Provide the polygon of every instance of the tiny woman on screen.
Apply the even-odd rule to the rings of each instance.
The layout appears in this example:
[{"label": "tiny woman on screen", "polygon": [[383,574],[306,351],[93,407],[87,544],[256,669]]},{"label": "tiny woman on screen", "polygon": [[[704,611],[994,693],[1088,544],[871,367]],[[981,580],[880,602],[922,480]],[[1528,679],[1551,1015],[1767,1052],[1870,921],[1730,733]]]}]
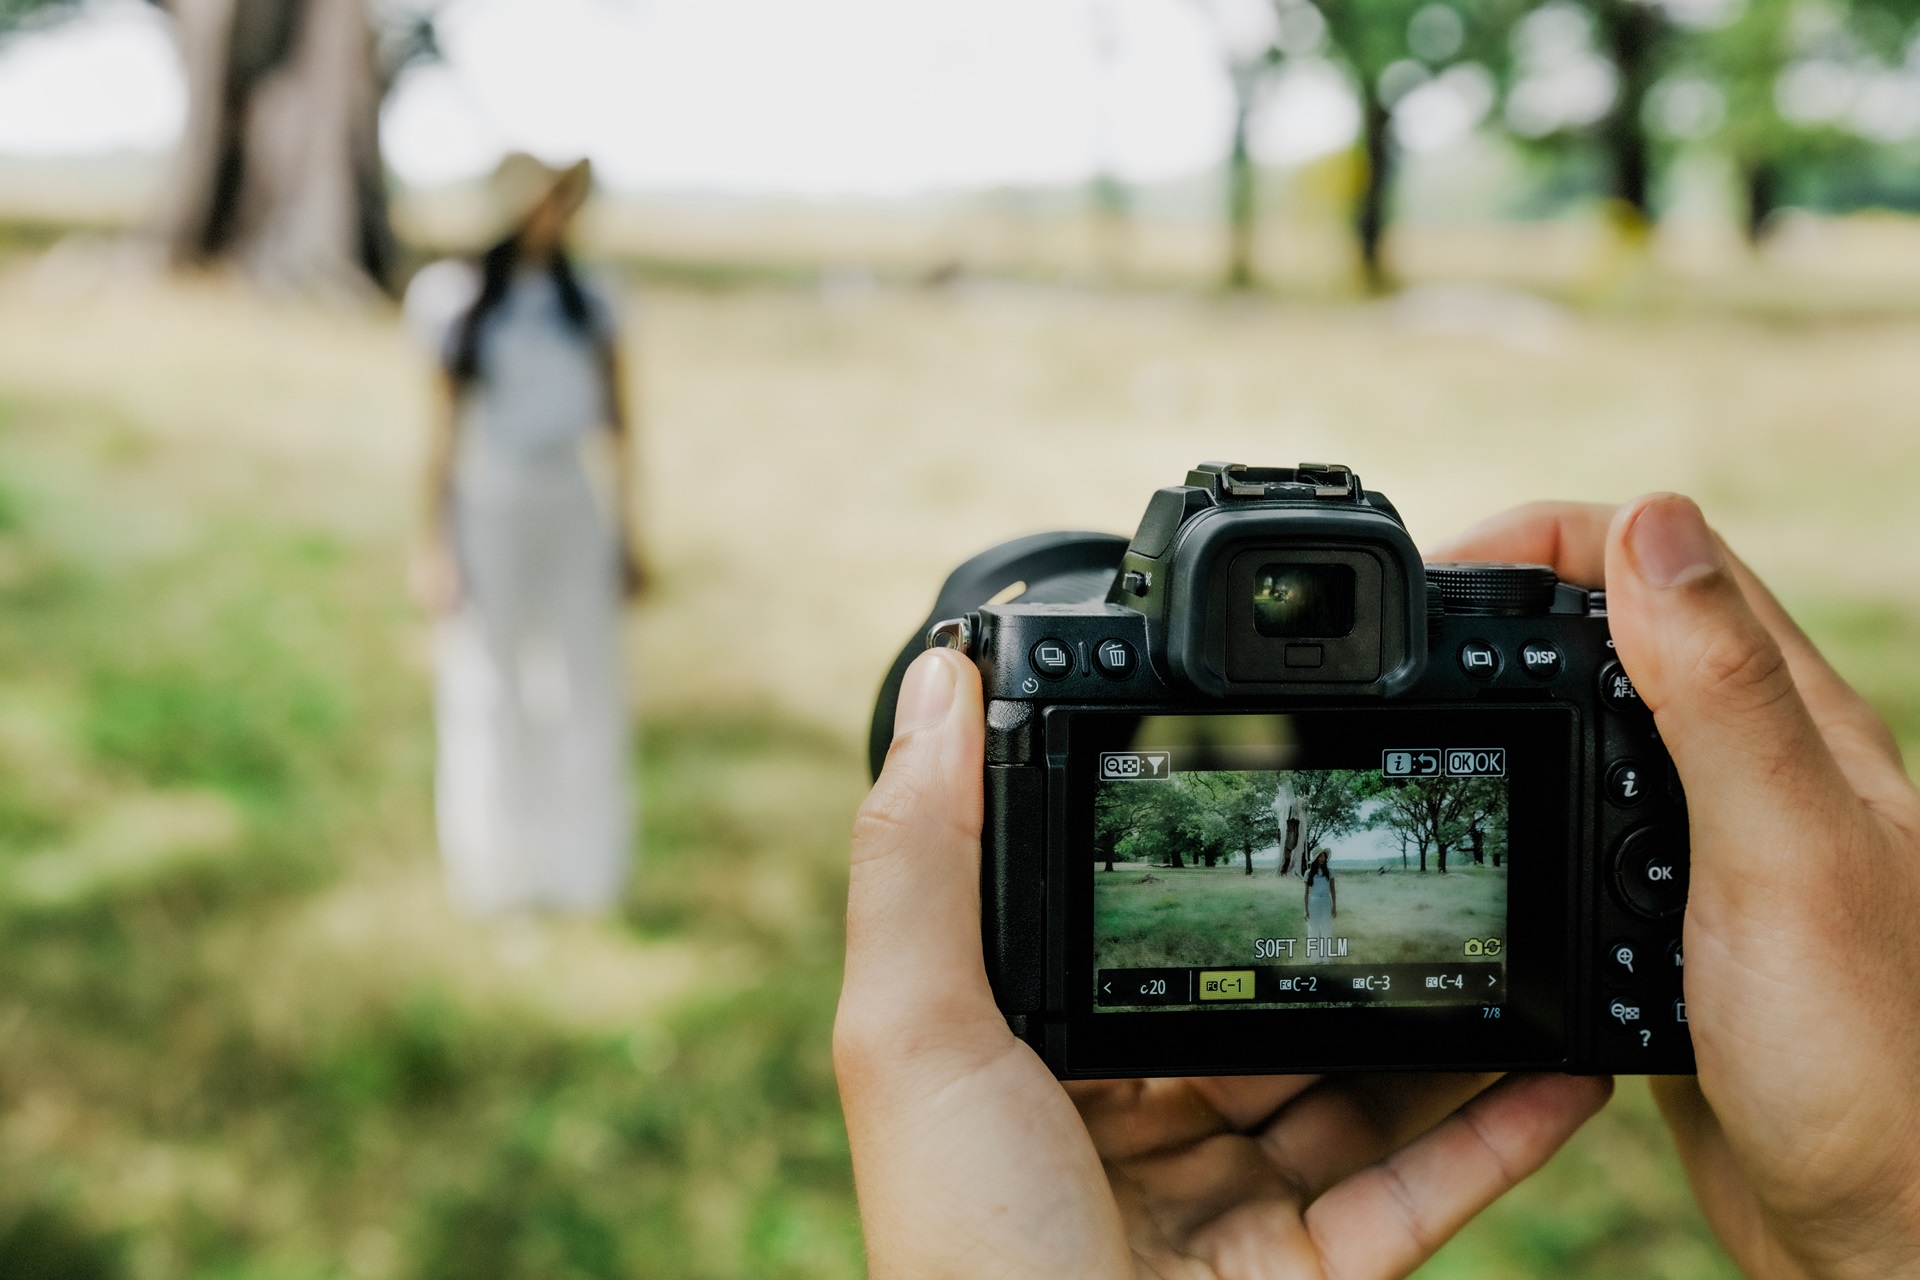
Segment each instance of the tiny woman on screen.
[{"label": "tiny woman on screen", "polygon": [[1337,907],[1337,898],[1333,874],[1330,868],[1330,850],[1323,848],[1315,852],[1308,864],[1304,878],[1304,905],[1309,956],[1323,960],[1329,958]]},{"label": "tiny woman on screen", "polygon": [[617,904],[629,862],[628,732],[619,643],[622,594],[638,586],[628,468],[631,445],[622,392],[611,296],[578,276],[566,248],[567,229],[591,186],[586,161],[560,171],[518,153],[505,159],[489,184],[496,238],[476,264],[445,262],[423,270],[408,293],[408,313],[436,342],[442,395],[428,467],[428,539],[416,568],[416,588],[441,621],[436,639],[436,819],[450,890],[459,906],[476,913],[539,908],[597,913]]}]

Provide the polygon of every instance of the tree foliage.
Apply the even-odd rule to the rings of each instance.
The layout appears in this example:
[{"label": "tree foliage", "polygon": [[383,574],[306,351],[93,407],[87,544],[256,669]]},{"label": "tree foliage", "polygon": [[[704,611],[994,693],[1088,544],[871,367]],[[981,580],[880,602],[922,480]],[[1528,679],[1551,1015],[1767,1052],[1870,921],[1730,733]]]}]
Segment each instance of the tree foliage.
[{"label": "tree foliage", "polygon": [[1507,796],[1504,781],[1494,779],[1441,777],[1378,782],[1376,793],[1381,802],[1374,814],[1374,825],[1404,836],[1418,852],[1420,872],[1427,872],[1431,853],[1437,873],[1447,874],[1449,853],[1464,843],[1484,861],[1490,836],[1494,837],[1495,865],[1506,851]]},{"label": "tree foliage", "polygon": [[1477,865],[1501,866],[1508,854],[1506,783],[1499,779],[1473,778],[1386,779],[1372,770],[1299,770],[1178,772],[1166,781],[1129,783],[1100,787],[1095,797],[1094,858],[1111,871],[1116,859],[1178,869],[1194,866],[1214,867],[1237,856],[1246,874],[1252,874],[1254,853],[1276,848],[1276,875],[1302,875],[1313,853],[1342,837],[1367,829],[1387,831],[1418,852],[1420,872],[1448,873],[1450,855],[1461,854]]}]

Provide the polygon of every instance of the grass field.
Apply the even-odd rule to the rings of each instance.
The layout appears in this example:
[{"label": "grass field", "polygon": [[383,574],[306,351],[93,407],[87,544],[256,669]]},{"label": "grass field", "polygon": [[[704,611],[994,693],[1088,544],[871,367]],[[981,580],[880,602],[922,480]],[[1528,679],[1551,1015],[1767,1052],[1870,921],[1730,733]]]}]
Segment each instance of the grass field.
[{"label": "grass field", "polygon": [[[1307,964],[1302,881],[1228,866],[1172,868],[1117,864],[1112,874],[1095,869],[1095,967],[1177,967],[1280,962],[1257,958],[1254,943],[1259,938],[1295,938],[1298,963]],[[1348,941],[1347,963],[1420,963],[1462,958],[1465,939],[1505,935],[1505,869],[1467,864],[1443,874],[1392,869],[1383,875],[1372,867],[1342,868],[1336,876],[1337,908],[1332,934]]]},{"label": "grass field", "polygon": [[[1515,346],[1465,304],[1442,332],[1398,309],[976,285],[950,291],[654,290],[635,352],[646,421],[647,521],[661,584],[632,631],[643,728],[644,852],[630,902],[610,924],[466,923],[443,906],[430,834],[425,631],[400,589],[426,388],[392,318],[280,307],[209,286],[157,289],[19,261],[0,269],[0,1274],[80,1280],[844,1277],[860,1274],[857,1220],[828,1059],[848,819],[865,783],[860,739],[874,680],[952,561],[996,539],[1042,527],[1127,528],[1151,490],[1202,457],[1344,459],[1393,496],[1423,541],[1533,495],[1616,497],[1661,485],[1691,490],[1890,717],[1909,750],[1920,744],[1920,448],[1909,397],[1920,324],[1902,320],[1749,321],[1727,313],[1559,314],[1540,339]],[[1643,1087],[1626,1081],[1616,1102],[1543,1172],[1441,1252],[1426,1277],[1718,1277],[1730,1274],[1691,1206]]]}]

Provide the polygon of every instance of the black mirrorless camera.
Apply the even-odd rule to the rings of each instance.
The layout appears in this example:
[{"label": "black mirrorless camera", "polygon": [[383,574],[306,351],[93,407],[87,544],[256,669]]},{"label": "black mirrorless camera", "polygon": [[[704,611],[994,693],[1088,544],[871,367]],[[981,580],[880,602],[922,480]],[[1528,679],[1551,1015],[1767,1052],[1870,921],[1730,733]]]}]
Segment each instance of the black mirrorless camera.
[{"label": "black mirrorless camera", "polygon": [[946,580],[927,626],[900,654],[878,698],[870,748],[876,773],[889,745],[897,690],[907,664],[927,645],[950,645],[974,659],[983,680],[987,723],[981,895],[987,975],[1010,1025],[1061,1078],[1386,1069],[1687,1073],[1695,1069],[1680,976],[1689,848],[1683,794],[1652,722],[1611,648],[1603,593],[1564,584],[1541,565],[1424,564],[1393,506],[1344,466],[1264,468],[1208,463],[1153,496],[1133,538],[1062,531],[1015,540],[965,562]]}]

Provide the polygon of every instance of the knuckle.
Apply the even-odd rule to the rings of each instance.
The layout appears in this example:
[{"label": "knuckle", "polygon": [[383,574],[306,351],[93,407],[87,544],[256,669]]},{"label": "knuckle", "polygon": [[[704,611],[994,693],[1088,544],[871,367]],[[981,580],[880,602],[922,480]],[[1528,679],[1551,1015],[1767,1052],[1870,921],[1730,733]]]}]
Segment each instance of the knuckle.
[{"label": "knuckle", "polygon": [[1768,635],[1755,635],[1745,630],[1734,631],[1719,630],[1704,638],[1694,655],[1690,668],[1690,682],[1696,691],[1720,703],[1730,705],[1744,711],[1762,710],[1791,695],[1795,685],[1783,650]]},{"label": "knuckle", "polygon": [[853,841],[856,852],[892,842],[903,832],[912,827],[917,816],[929,807],[936,789],[936,781],[923,752],[905,749],[911,744],[903,737],[890,752],[881,774],[856,812],[853,830]]},{"label": "knuckle", "polygon": [[982,799],[977,785],[970,791],[945,775],[939,753],[915,748],[910,735],[896,743],[881,774],[854,816],[851,841],[855,863],[882,856],[921,836],[977,840],[980,830]]},{"label": "knuckle", "polygon": [[843,1079],[856,1078],[879,1057],[888,1042],[888,1036],[870,1012],[861,1008],[857,999],[844,995],[833,1025],[831,1044],[832,1058],[837,1075]]}]

